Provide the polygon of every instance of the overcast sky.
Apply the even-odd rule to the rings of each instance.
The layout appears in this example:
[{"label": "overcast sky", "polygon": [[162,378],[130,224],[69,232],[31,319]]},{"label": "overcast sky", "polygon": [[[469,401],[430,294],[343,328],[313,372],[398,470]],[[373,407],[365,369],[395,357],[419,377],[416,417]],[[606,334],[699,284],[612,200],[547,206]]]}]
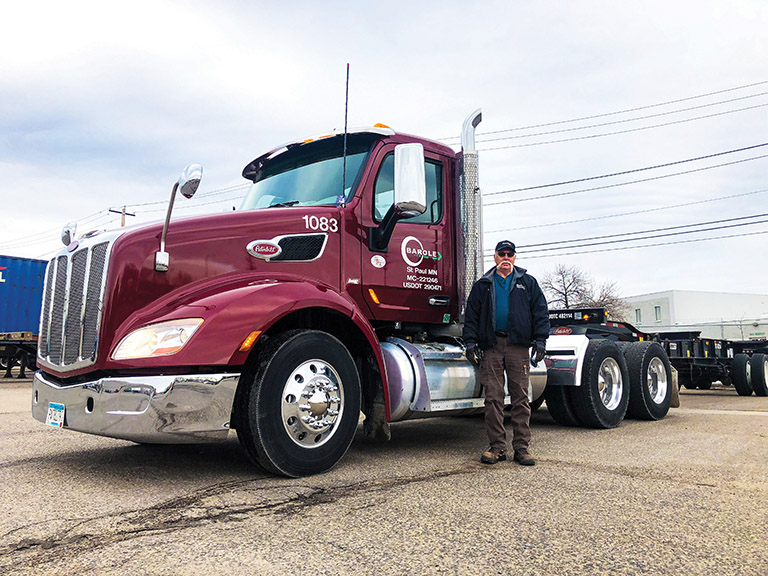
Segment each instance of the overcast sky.
[{"label": "overcast sky", "polygon": [[[539,278],[560,263],[577,265],[600,281],[616,281],[623,296],[673,289],[768,293],[768,216],[718,222],[768,213],[768,150],[768,3],[763,0],[704,1],[374,2],[35,2],[4,4],[0,54],[0,254],[49,259],[60,247],[60,228],[68,221],[79,221],[79,232],[119,225],[119,216],[105,211],[127,205],[130,223],[162,219],[172,185],[187,162],[204,165],[204,179],[195,199],[177,201],[175,216],[233,209],[244,192],[241,170],[250,160],[281,143],[343,127],[346,62],[350,63],[349,126],[385,123],[396,130],[455,143],[465,117],[479,107],[484,112],[477,136],[485,210],[486,248],[507,237],[520,246],[518,263]],[[714,222],[705,233],[679,234],[702,226],[640,234],[648,239],[616,243],[633,235],[580,242],[568,249],[534,253],[530,245]],[[543,186],[725,153],[720,156],[567,185]]]}]

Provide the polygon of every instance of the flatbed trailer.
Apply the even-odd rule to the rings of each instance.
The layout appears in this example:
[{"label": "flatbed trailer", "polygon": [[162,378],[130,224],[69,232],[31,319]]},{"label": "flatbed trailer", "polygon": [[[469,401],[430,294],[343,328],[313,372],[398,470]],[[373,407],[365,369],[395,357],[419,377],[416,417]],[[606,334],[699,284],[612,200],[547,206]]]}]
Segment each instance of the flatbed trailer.
[{"label": "flatbed trailer", "polygon": [[666,332],[654,334],[654,338],[663,344],[671,362],[678,372],[679,384],[689,389],[710,389],[714,381],[718,381],[725,385],[733,385],[739,394],[746,396],[754,393],[758,396],[768,396],[768,340],[758,340],[735,341],[719,339],[702,338],[700,331]]},{"label": "flatbed trailer", "polygon": [[3,378],[13,378],[12,370],[15,366],[19,366],[19,373],[18,378],[22,379],[27,377],[26,370],[34,371],[36,366],[35,360],[37,351],[37,346],[38,338],[36,334],[22,332],[17,333],[0,333],[0,369],[2,369]]}]

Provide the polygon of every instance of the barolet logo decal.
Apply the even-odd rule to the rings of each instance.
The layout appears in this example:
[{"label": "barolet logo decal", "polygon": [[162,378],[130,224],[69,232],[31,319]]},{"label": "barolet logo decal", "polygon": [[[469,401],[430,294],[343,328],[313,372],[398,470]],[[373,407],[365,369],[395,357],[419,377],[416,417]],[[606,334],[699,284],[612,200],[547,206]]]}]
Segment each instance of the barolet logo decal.
[{"label": "barolet logo decal", "polygon": [[281,254],[282,250],[280,246],[274,242],[267,240],[257,240],[248,244],[246,248],[250,255],[260,259],[269,260]]},{"label": "barolet logo decal", "polygon": [[424,248],[420,240],[412,236],[409,236],[403,239],[401,246],[401,254],[405,262],[412,267],[416,267],[420,265],[424,259],[431,259],[437,261],[441,260],[442,256],[440,252],[428,250]]}]

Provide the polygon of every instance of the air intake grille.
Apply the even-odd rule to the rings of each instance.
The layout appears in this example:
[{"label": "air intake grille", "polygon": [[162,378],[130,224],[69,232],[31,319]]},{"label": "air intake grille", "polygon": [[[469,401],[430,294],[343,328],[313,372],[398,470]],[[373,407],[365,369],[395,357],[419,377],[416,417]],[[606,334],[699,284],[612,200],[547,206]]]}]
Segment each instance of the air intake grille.
[{"label": "air intake grille", "polygon": [[102,242],[91,247],[78,250],[72,254],[58,256],[49,263],[42,312],[38,357],[43,364],[66,370],[84,367],[94,363],[97,355],[97,344],[105,282],[107,259],[110,243]]},{"label": "air intake grille", "polygon": [[315,260],[321,255],[327,239],[327,234],[322,233],[316,234],[308,234],[285,236],[279,239],[278,244],[282,250],[278,256],[271,258],[271,261],[308,261]]}]

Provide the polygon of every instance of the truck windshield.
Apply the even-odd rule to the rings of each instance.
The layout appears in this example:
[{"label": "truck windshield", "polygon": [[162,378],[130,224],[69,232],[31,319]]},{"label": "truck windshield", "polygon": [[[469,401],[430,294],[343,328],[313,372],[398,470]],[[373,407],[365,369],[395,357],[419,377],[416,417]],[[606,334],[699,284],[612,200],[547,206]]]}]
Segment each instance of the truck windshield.
[{"label": "truck windshield", "polygon": [[349,134],[347,140],[346,175],[346,187],[343,193],[343,136],[337,136],[306,144],[289,146],[287,150],[272,157],[256,159],[244,169],[243,176],[253,181],[240,209],[245,210],[284,206],[336,205],[351,198],[358,184],[365,161],[378,136],[374,134]]}]

